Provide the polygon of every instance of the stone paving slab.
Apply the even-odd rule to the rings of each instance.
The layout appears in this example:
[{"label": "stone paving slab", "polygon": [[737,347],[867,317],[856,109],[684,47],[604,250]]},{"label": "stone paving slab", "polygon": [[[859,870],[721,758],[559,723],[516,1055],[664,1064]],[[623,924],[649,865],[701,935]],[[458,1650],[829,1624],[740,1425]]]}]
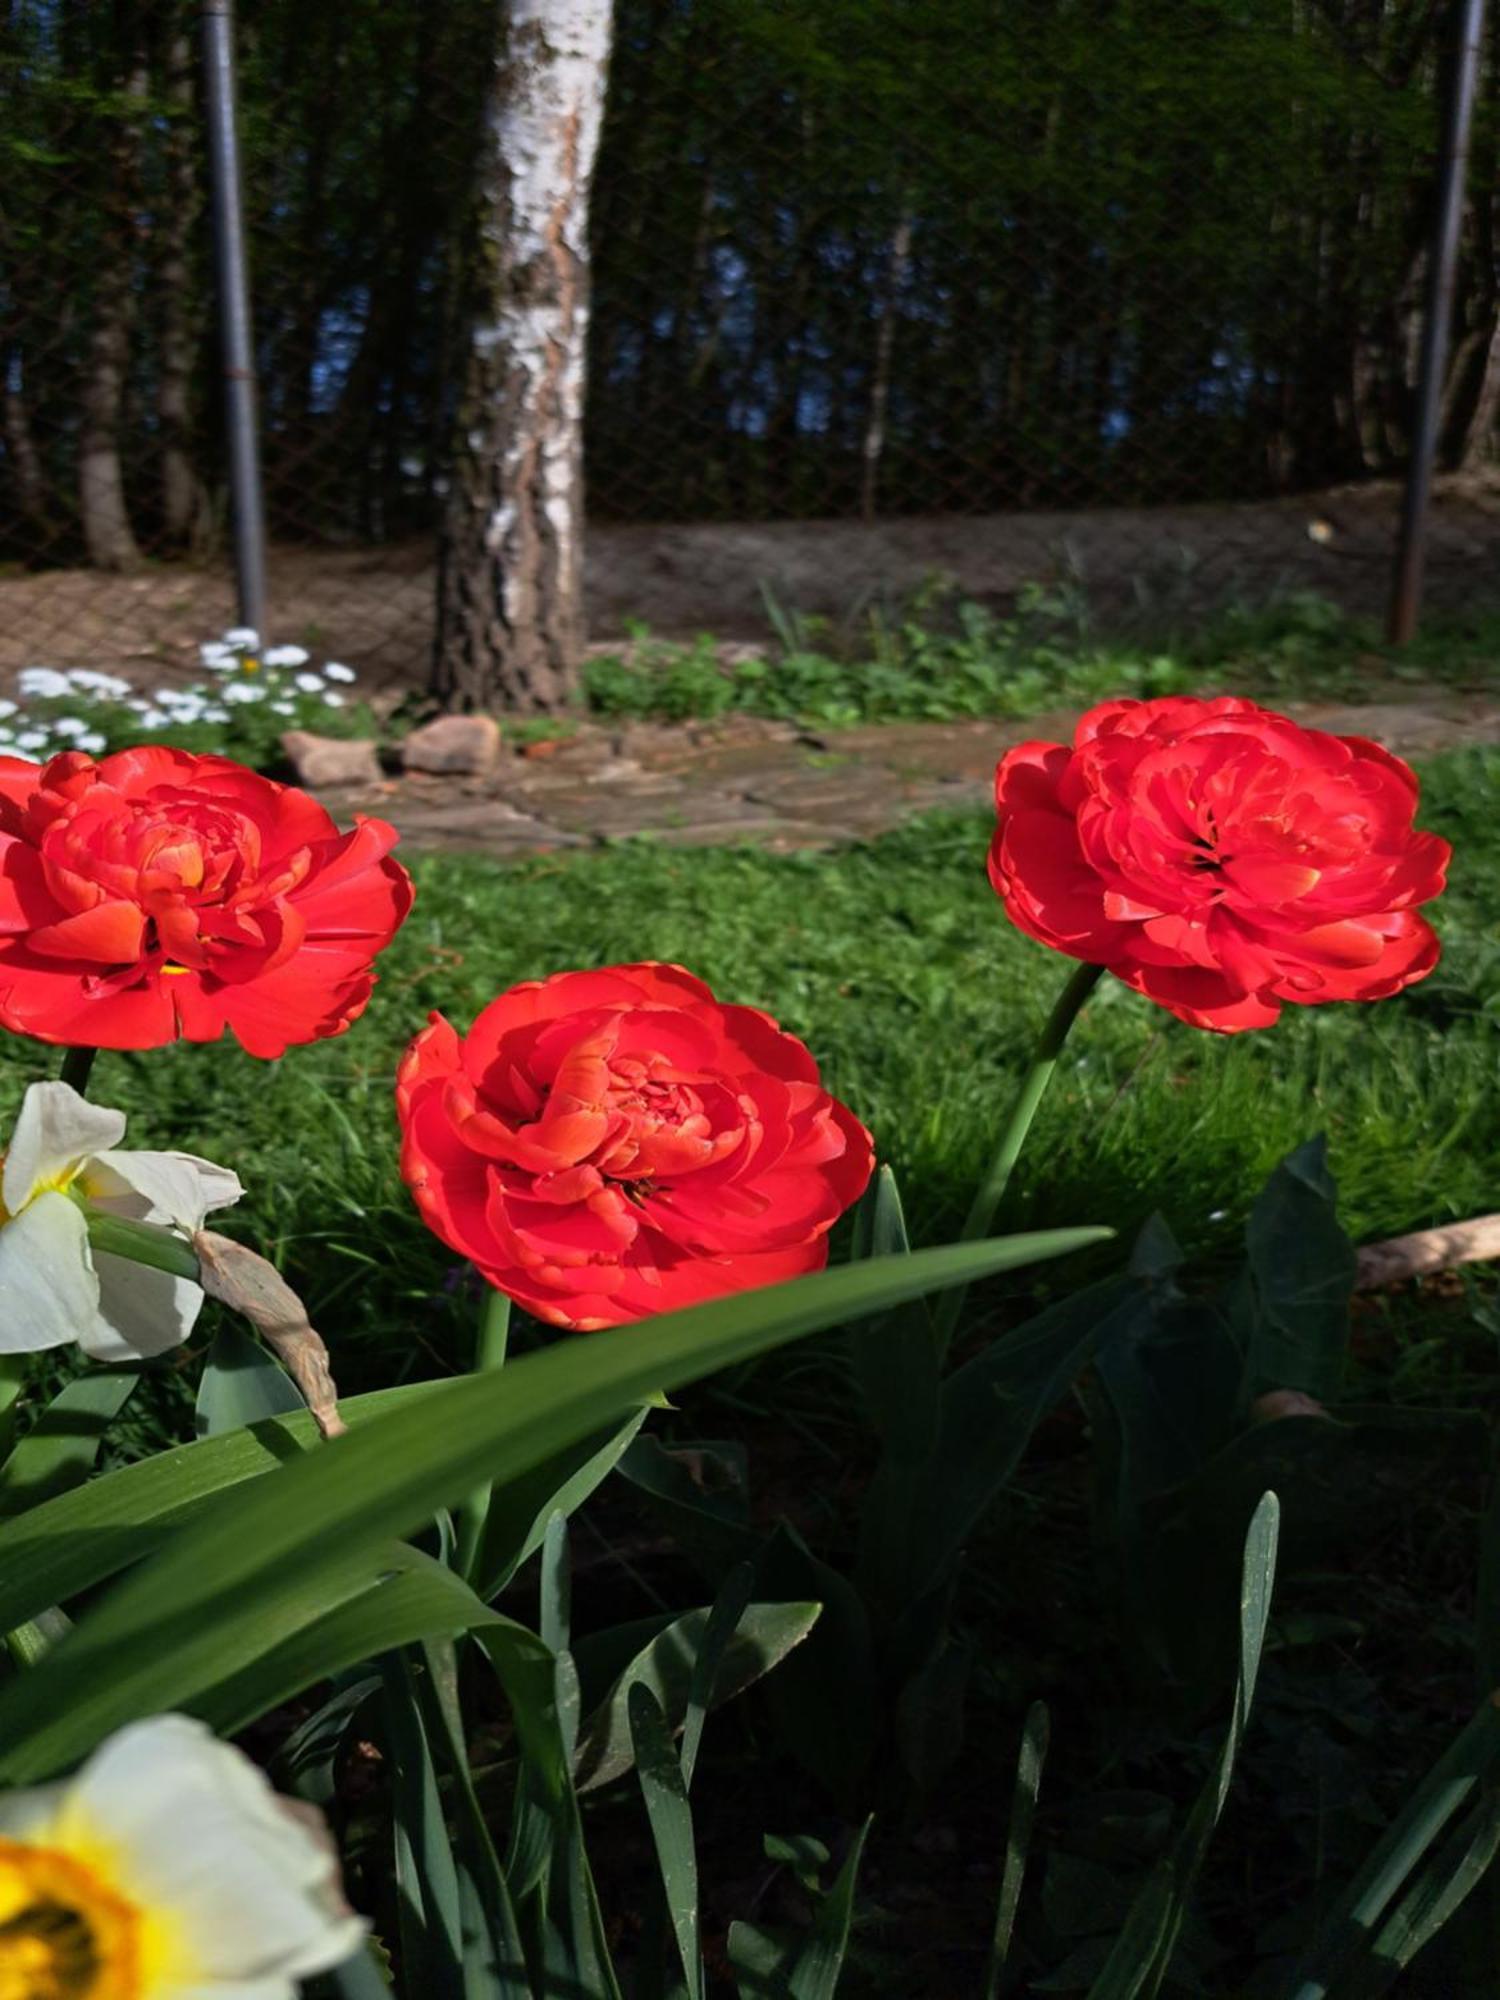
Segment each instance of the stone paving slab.
[{"label": "stone paving slab", "polygon": [[[1026,739],[1068,740],[1075,718],[1059,714],[1018,722],[898,723],[819,731],[738,716],[712,724],[587,727],[554,742],[507,751],[493,775],[473,780],[416,775],[325,795],[335,813],[367,812],[393,820],[412,850],[483,852],[501,858],[643,837],[673,845],[751,844],[776,851],[833,846],[876,836],[921,813],[984,808],[990,801],[994,766],[1005,750]],[[1418,756],[1471,743],[1500,742],[1500,702],[1415,689],[1410,702],[1357,705],[1286,704],[1286,712],[1312,727],[1373,738],[1401,755]]]}]

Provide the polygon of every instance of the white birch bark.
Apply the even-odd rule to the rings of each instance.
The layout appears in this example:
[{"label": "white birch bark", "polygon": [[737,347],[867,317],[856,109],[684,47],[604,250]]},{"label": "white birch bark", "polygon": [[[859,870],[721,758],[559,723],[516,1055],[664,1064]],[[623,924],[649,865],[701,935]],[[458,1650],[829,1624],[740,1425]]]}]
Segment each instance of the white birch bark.
[{"label": "white birch bark", "polygon": [[602,119],[611,27],[610,0],[511,0],[485,133],[478,249],[478,295],[454,455],[439,598],[434,690],[450,709],[544,712],[575,696],[582,643],[581,550],[583,523],[582,427],[588,311],[588,198]]}]

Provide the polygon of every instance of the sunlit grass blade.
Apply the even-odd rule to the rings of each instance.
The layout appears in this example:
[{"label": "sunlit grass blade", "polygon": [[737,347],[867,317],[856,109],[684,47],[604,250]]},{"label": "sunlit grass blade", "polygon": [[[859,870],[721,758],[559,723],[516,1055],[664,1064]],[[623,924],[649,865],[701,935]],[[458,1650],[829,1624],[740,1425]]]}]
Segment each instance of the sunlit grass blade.
[{"label": "sunlit grass blade", "polygon": [[985,2000],[998,2000],[1001,1979],[1009,1954],[1028,1855],[1042,1773],[1050,1738],[1050,1717],[1044,1704],[1036,1701],[1029,1709],[1024,1724],[1006,1848],[1006,1857],[985,1983]]},{"label": "sunlit grass blade", "polygon": [[636,1768],[655,1847],[662,1889],[682,1966],[689,2000],[703,2000],[704,1976],[699,1931],[699,1894],[696,1855],[686,1781],[665,1717],[649,1687],[637,1680],[628,1691],[628,1715]]}]

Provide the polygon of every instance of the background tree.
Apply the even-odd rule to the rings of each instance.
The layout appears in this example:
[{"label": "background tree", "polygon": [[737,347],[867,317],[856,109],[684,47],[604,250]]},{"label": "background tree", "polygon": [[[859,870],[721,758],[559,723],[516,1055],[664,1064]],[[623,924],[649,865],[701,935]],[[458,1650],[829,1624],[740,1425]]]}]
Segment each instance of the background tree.
[{"label": "background tree", "polygon": [[576,698],[582,642],[583,425],[588,292],[588,200],[603,112],[610,33],[610,0],[512,0],[482,142],[473,321],[453,455],[441,563],[433,689],[449,708],[549,711]]}]

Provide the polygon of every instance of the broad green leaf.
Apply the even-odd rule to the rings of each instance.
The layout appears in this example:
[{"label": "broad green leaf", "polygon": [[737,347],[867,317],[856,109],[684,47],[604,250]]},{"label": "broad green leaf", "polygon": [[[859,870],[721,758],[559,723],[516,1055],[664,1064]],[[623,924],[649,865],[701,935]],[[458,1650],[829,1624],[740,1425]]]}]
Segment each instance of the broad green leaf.
[{"label": "broad green leaf", "polygon": [[[171,1450],[120,1468],[37,1507],[0,1528],[0,1629],[5,1629],[104,1580],[159,1547],[171,1531],[199,1515],[214,1496],[272,1470],[317,1443],[317,1431],[310,1414],[305,1412]],[[375,1416],[435,1392],[442,1384],[409,1384],[341,1402],[340,1414],[354,1430]]]},{"label": "broad green leaf", "polygon": [[740,1564],[730,1574],[712,1606],[693,1665],[684,1717],[680,1757],[684,1788],[690,1789],[707,1713],[714,1703],[724,1658],[749,1609],[755,1581],[754,1565]]},{"label": "broad green leaf", "polygon": [[276,1648],[261,1653],[239,1672],[219,1681],[184,1704],[222,1735],[234,1735],[260,1716],[308,1688],[361,1663],[420,1639],[451,1635],[488,1619],[492,1614],[466,1585],[443,1565],[413,1550],[405,1552],[402,1565],[291,1635]]},{"label": "broad green leaf", "polygon": [[1050,1716],[1044,1704],[1036,1701],[1029,1709],[1024,1724],[1006,1846],[1004,1870],[986,1976],[984,2000],[998,2000],[1001,1980],[1008,1957],[1024,1878],[1041,1779],[1050,1737]]},{"label": "broad green leaf", "polygon": [[[46,1674],[21,1674],[0,1689],[0,1778],[17,1784],[49,1775],[82,1757],[113,1728],[171,1703],[163,1688],[162,1664],[185,1650],[206,1667],[220,1628],[261,1616],[278,1643],[292,1602],[298,1626],[322,1580],[395,1535],[407,1534],[501,1463],[516,1477],[645,1400],[804,1335],[917,1295],[1098,1239],[1103,1231],[1057,1231],[929,1251],[836,1269],[538,1351],[500,1372],[439,1385],[315,1452],[301,1452],[275,1474],[205,1505],[201,1515],[127,1578],[48,1655]],[[0,1536],[0,1569],[10,1578],[15,1556],[8,1536]]]},{"label": "broad green leaf", "polygon": [[494,1601],[527,1559],[540,1547],[548,1518],[556,1511],[569,1518],[604,1481],[636,1438],[649,1411],[644,1405],[618,1424],[569,1446],[524,1477],[505,1481],[489,1488],[482,1531],[471,1569],[477,1591],[488,1601]]},{"label": "broad green leaf", "polygon": [[304,1408],[304,1400],[281,1365],[260,1343],[234,1320],[226,1317],[209,1349],[196,1400],[196,1427],[199,1437],[213,1436]]},{"label": "broad green leaf", "polygon": [[636,1768],[656,1852],[662,1890],[683,1969],[689,2000],[703,2000],[704,1976],[699,1931],[699,1895],[696,1856],[687,1787],[670,1728],[649,1685],[637,1679],[627,1689],[627,1713]]},{"label": "broad green leaf", "polygon": [[571,1609],[571,1577],[567,1517],[556,1511],[546,1524],[542,1546],[539,1633],[544,1645],[559,1655],[568,1650],[570,1639]]},{"label": "broad green leaf", "polygon": [[973,1642],[944,1631],[927,1657],[901,1688],[896,1704],[895,1737],[901,1763],[920,1793],[929,1793],[957,1760],[963,1745],[966,1697],[974,1658]]},{"label": "broad green leaf", "polygon": [[1183,1924],[1191,1892],[1225,1803],[1252,1705],[1271,1601],[1276,1565],[1279,1507],[1275,1494],[1266,1493],[1252,1519],[1246,1539],[1241,1574],[1240,1615],[1240,1659],[1230,1723],[1216,1766],[1166,1856],[1154,1867],[1133,1902],[1125,1924],[1089,1992],[1089,2000],[1154,2000],[1168,1971]]},{"label": "broad green leaf", "polygon": [[1081,1370],[1109,1343],[1127,1337],[1152,1310],[1152,1289],[1131,1277],[1111,1277],[1048,1308],[990,1346],[947,1378],[942,1389],[940,1430],[913,1537],[912,1581],[926,1584],[947,1569],[981,1517],[1016,1470],[1038,1422],[1060,1400]]},{"label": "broad green leaf", "polygon": [[[0,1467],[0,1519],[24,1512],[83,1482],[95,1462],[110,1423],[126,1403],[141,1378],[137,1368],[87,1372],[63,1386]],[[24,1621],[0,1617],[0,1630]]]},{"label": "broad green leaf", "polygon": [[[631,1769],[632,1755],[628,1709],[629,1687],[639,1682],[650,1688],[674,1731],[683,1725],[694,1689],[696,1663],[703,1650],[711,1611],[699,1609],[675,1620],[635,1657],[580,1731],[574,1768],[578,1791],[585,1792],[612,1781]],[[751,1603],[738,1622],[733,1636],[723,1648],[715,1681],[714,1706],[721,1705],[769,1672],[806,1638],[820,1616],[816,1603]]]},{"label": "broad green leaf", "polygon": [[0,1353],[0,1465],[9,1453],[16,1426],[16,1407],[31,1378],[32,1358],[28,1353]]},{"label": "broad green leaf", "polygon": [[1326,1140],[1320,1136],[1294,1151],[1276,1168],[1254,1205],[1245,1232],[1256,1310],[1246,1364],[1246,1397],[1273,1389],[1296,1389],[1327,1403],[1339,1394],[1348,1337],[1348,1312],[1356,1275],[1356,1251],[1336,1218],[1336,1187],[1326,1167]]}]

